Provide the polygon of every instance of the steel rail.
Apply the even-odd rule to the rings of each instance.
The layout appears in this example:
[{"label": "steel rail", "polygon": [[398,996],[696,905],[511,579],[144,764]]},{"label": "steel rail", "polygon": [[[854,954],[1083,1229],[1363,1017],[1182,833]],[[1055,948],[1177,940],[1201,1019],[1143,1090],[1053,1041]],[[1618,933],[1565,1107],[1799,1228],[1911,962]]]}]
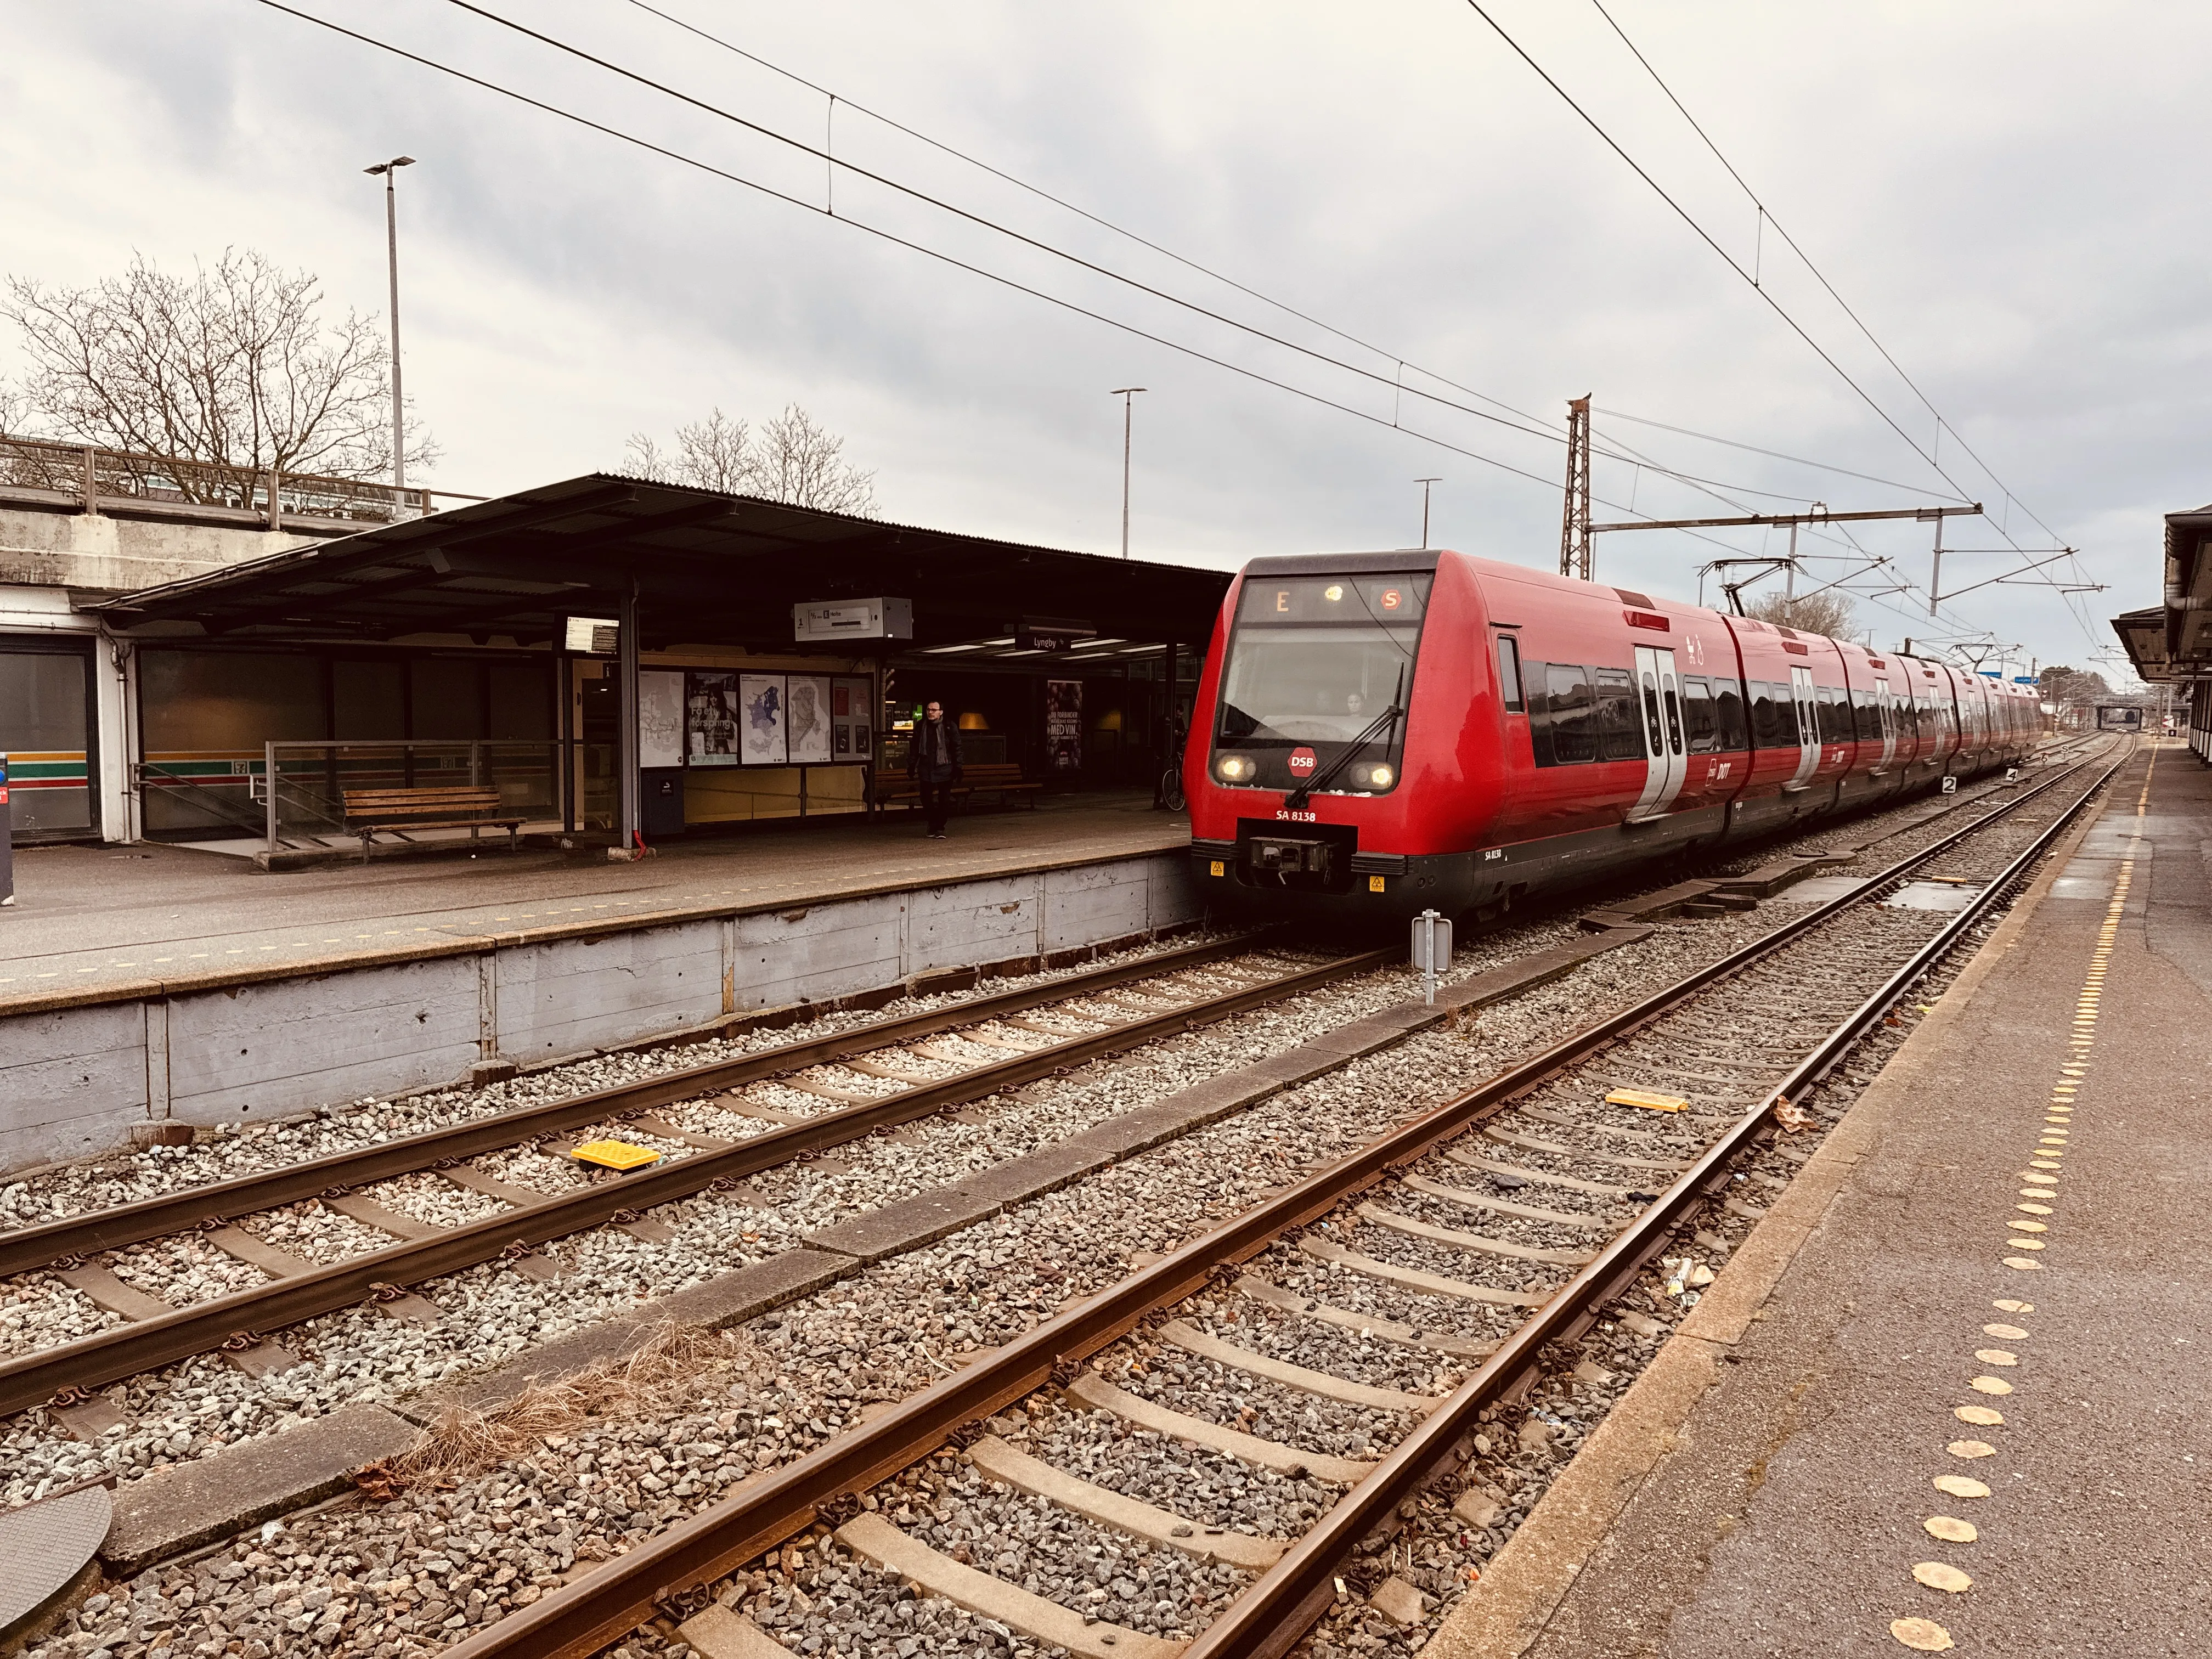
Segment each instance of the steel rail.
[{"label": "steel rail", "polygon": [[1994,908],[2125,762],[2116,761],[1962,910],[1838,1024],[1756,1104],[1720,1135],[1676,1182],[1510,1335],[1479,1370],[1410,1431],[1365,1478],[1188,1645],[1184,1659],[1253,1659],[1288,1632],[1301,1632],[1327,1609],[1342,1559],[1395,1516],[1396,1507],[1454,1459],[1459,1439],[1473,1432],[1481,1408],[1507,1392],[1540,1353],[1642,1267],[1675,1231],[1681,1212],[1725,1179],[1727,1164],[1752,1141],[1779,1103],[1802,1096]]},{"label": "steel rail", "polygon": [[[650,1618],[659,1603],[721,1576],[814,1522],[820,1512],[931,1453],[957,1431],[1033,1391],[1124,1334],[1151,1312],[1182,1299],[1226,1267],[1255,1255],[1286,1231],[1316,1217],[1579,1061],[1682,1005],[1710,985],[1771,955],[2062,782],[2075,767],[1887,868],[1863,884],[1392,1130],[1167,1255],[797,1460],[753,1479],[744,1488],[444,1651],[441,1659],[584,1659]],[[1300,1544],[1283,1559],[1300,1562],[1297,1595],[1285,1601],[1288,1574],[1280,1563],[1227,1610],[1250,1642],[1209,1652],[1258,1654],[1261,1642],[1316,1619],[1328,1602],[1306,1584],[1318,1555]],[[1379,1478],[1372,1474],[1329,1512],[1333,1516]],[[1599,1281],[1586,1269],[1569,1287]],[[1372,1522],[1351,1534],[1354,1543],[1373,1528]],[[1498,1376],[1496,1358],[1479,1376]],[[1556,1296],[1543,1314],[1567,1305]]]},{"label": "steel rail", "polygon": [[62,1391],[99,1387],[212,1349],[234,1335],[259,1335],[355,1304],[388,1286],[404,1286],[489,1261],[516,1244],[526,1249],[615,1218],[688,1196],[1002,1089],[1017,1086],[1090,1060],[1182,1032],[1394,963],[1397,952],[1382,949],[1353,955],[1020,1055],[871,1102],[824,1112],[801,1123],[777,1127],[722,1149],[702,1152],[400,1243],[0,1364],[0,1416],[43,1403]]},{"label": "steel rail", "polygon": [[1049,982],[964,1000],[945,1008],[873,1022],[833,1034],[788,1042],[732,1060],[712,1062],[245,1176],[201,1185],[76,1217],[0,1232],[0,1276],[25,1272],[74,1255],[86,1255],[194,1229],[213,1218],[238,1217],[313,1198],[336,1186],[361,1186],[481,1155],[532,1138],[682,1101],[702,1093],[848,1057],[1144,979],[1156,978],[1255,949],[1261,936],[1250,933],[1174,948],[1141,961],[1091,969]]}]

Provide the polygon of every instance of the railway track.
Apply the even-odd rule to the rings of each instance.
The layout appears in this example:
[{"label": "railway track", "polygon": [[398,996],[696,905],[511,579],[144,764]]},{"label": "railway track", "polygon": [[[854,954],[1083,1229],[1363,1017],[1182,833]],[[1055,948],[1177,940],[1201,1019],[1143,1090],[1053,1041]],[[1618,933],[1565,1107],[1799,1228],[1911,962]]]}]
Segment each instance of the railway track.
[{"label": "railway track", "polygon": [[[1249,938],[1186,945],[1144,958],[561,1100],[298,1164],[0,1235],[0,1276],[46,1269],[124,1322],[97,1334],[0,1362],[0,1415],[51,1402],[67,1408],[97,1387],[217,1348],[250,1370],[289,1363],[259,1334],[368,1299],[418,1316],[404,1287],[504,1256],[523,1271],[549,1271],[537,1247],[591,1227],[616,1224],[651,1241],[668,1236],[643,1211],[705,1191],[734,1191],[749,1177],[1070,1069],[1376,969],[1395,953],[1372,951],[1316,962],[1265,952]],[[85,1258],[183,1233],[193,1233],[266,1277],[264,1283],[175,1309]],[[584,1141],[611,1134],[656,1145],[665,1156],[651,1168],[550,1193],[486,1174],[470,1160],[529,1145],[556,1157]],[[326,1265],[290,1254],[240,1224],[311,1198],[398,1242]],[[361,1189],[423,1171],[495,1202],[494,1212],[456,1226],[438,1226],[385,1205]],[[740,1137],[699,1133],[655,1114],[706,1096],[750,1130]],[[809,1115],[756,1103],[744,1091],[770,1084],[822,1109]]]},{"label": "railway track", "polygon": [[[1867,883],[1396,1128],[975,1362],[447,1650],[456,1659],[592,1654],[668,1609],[689,1613],[716,1587],[775,1635],[823,1634],[823,1650],[896,1652],[920,1628],[909,1586],[1041,1645],[1103,1659],[1280,1655],[1338,1607],[1367,1603],[1419,1620],[1420,1591],[1376,1567],[1378,1542],[1420,1510],[1423,1491],[1479,1450],[1486,1417],[1529,1382],[1546,1352],[1587,1334],[1670,1243],[1704,1217],[1756,1218],[1735,1168],[1908,994],[1983,926],[2113,772],[2100,757],[2077,763],[1898,860]],[[1192,1473],[1206,1460],[1327,1494],[1316,1522],[1296,1538],[1267,1534]],[[811,1602],[754,1565],[770,1550],[812,1560],[831,1581]],[[1912,879],[1961,890],[1961,902],[1923,908],[1885,903]],[[1673,1095],[1676,1111],[1602,1103],[1621,1085]],[[1130,1457],[1163,1462],[1183,1479],[1132,1473]],[[1686,1267],[1665,1293],[1695,1293]],[[844,1622],[815,1632],[825,1606]]]},{"label": "railway track", "polygon": [[[1212,941],[717,1061],[76,1216],[0,1233],[0,1278],[46,1271],[117,1322],[99,1333],[0,1361],[0,1415],[48,1403],[65,1411],[84,1407],[92,1390],[202,1352],[220,1352],[252,1376],[281,1372],[295,1357],[265,1334],[368,1300],[400,1317],[435,1317],[406,1287],[501,1258],[526,1274],[553,1272],[539,1246],[593,1227],[613,1226],[653,1243],[668,1236],[645,1210],[704,1191],[738,1192],[749,1176],[820,1157],[843,1144],[980,1101],[989,1095],[1371,970],[1391,959],[1387,951],[1272,965],[1246,939]],[[181,1235],[231,1260],[260,1281],[179,1308],[119,1278],[94,1257]],[[477,1160],[534,1146],[552,1162],[580,1142],[611,1133],[655,1145],[665,1156],[650,1170],[552,1193],[488,1172]],[[255,1228],[256,1220],[310,1200],[356,1224],[355,1237],[398,1241],[326,1262],[293,1253]],[[376,1186],[411,1176],[445,1184],[489,1213],[442,1226],[380,1200]],[[660,1115],[722,1092],[717,1133]],[[743,1091],[759,1084],[791,1092],[783,1109],[750,1100]],[[793,1094],[816,1109],[804,1116],[787,1109]]]}]

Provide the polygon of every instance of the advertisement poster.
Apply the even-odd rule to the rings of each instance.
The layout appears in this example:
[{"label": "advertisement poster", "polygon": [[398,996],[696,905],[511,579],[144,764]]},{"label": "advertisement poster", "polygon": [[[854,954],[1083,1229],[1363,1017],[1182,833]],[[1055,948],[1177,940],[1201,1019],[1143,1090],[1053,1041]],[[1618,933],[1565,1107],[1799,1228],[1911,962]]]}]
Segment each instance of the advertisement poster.
[{"label": "advertisement poster", "polygon": [[825,763],[833,760],[832,689],[829,677],[792,675],[787,677],[787,716],[788,760],[793,763]]},{"label": "advertisement poster", "polygon": [[686,716],[686,749],[688,763],[693,766],[738,765],[737,674],[729,672],[694,670],[689,672]]},{"label": "advertisement poster", "polygon": [[838,761],[865,762],[872,758],[873,684],[869,678],[838,678],[833,683],[832,716],[835,729],[834,757]]},{"label": "advertisement poster", "polygon": [[642,768],[677,767],[684,764],[684,674],[680,672],[641,672],[638,677],[638,764]]},{"label": "advertisement poster", "polygon": [[740,761],[745,765],[781,765],[787,763],[786,687],[783,675],[740,674],[738,678]]},{"label": "advertisement poster", "polygon": [[1081,766],[1083,682],[1078,681],[1047,680],[1046,684],[1045,738],[1052,769],[1060,772],[1078,772]]}]

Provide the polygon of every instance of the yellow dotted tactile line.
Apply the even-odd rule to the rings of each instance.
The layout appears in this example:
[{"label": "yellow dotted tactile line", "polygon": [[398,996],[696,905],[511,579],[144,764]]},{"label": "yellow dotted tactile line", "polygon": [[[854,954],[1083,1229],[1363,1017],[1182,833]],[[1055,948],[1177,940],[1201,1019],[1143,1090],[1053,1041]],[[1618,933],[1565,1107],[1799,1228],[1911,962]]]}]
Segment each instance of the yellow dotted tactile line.
[{"label": "yellow dotted tactile line", "polygon": [[[2046,1264],[2035,1253],[2044,1252],[2069,1140],[2075,1095],[2094,1047],[2102,992],[2130,891],[2157,753],[2154,749],[2136,807],[2130,854],[2122,859],[2071,1021],[2068,1050],[2045,1107],[2042,1132],[2031,1152],[2009,1229],[2004,1267],[2016,1272],[2045,1272]],[[1966,1385],[1984,1401],[2004,1398],[2016,1391],[2013,1382],[1990,1372],[2017,1369],[2020,1357],[2010,1347],[1977,1348],[1973,1358],[1984,1370]],[[1957,1645],[1947,1627],[1922,1615],[1893,1619],[1889,1632],[1900,1644],[1917,1651],[1948,1651]],[[1917,1584],[1948,1595],[1964,1594],[1972,1587],[1972,1577],[1951,1561],[1922,1560],[1910,1569]],[[1965,1518],[1938,1514],[1923,1518],[1923,1530],[1941,1542],[1962,1546],[1978,1541],[1978,1529]],[[1991,1496],[1990,1486],[1972,1476],[1949,1472],[1934,1476],[1931,1485],[1945,1495],[1978,1502]],[[2005,1426],[2005,1415],[1991,1404],[1971,1403],[1954,1407],[1954,1418],[1978,1429]],[[1952,1441],[1946,1449],[1951,1457],[1966,1463],[1997,1455],[1997,1447],[1978,1438]],[[1984,1324],[1983,1335],[2008,1343],[2026,1341],[2031,1332],[2015,1322]],[[2033,1303],[2005,1296],[1992,1301],[1993,1309],[2017,1319],[2035,1311]]]}]

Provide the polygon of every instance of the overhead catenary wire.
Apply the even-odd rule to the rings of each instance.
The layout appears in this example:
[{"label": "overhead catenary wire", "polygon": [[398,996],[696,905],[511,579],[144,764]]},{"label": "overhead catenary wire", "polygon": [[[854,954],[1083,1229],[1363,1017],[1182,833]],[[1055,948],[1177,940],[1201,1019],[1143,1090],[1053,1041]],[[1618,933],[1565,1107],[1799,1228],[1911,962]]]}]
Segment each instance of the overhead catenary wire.
[{"label": "overhead catenary wire", "polygon": [[[1480,463],[1553,489],[1556,481],[1512,464],[1214,355],[842,213],[834,222],[1201,362]],[[563,120],[810,213],[828,216],[821,206],[757,180],[494,81],[276,0],[254,0],[255,3]]]},{"label": "overhead catenary wire", "polygon": [[[1115,317],[847,215],[835,215],[835,222],[1186,356],[1386,429],[1395,430],[1422,442],[1553,489],[1557,481],[1410,425],[1377,415]],[[380,51],[810,213],[830,216],[822,205],[538,97],[276,0],[256,0],[256,3]],[[802,141],[784,139],[791,147],[820,155]],[[1604,500],[1602,505],[1626,511],[1620,503]],[[1674,477],[1674,471],[1652,465],[1653,469]],[[1449,408],[1462,407],[1443,399],[1431,399]],[[1708,537],[1698,537],[1716,545],[1728,545]]]},{"label": "overhead catenary wire", "polygon": [[[1945,429],[1997,489],[2006,507],[2018,504],[2055,545],[2065,545],[2057,532],[2018,497],[1942,412],[1785,228],[1600,0],[1591,0],[1595,9],[1756,209],[1762,247],[1764,230],[1770,222],[1804,266],[1936,422],[1935,450],[1924,451],[1838,366],[1837,371],[1964,501],[1966,493],[1939,463],[1940,440]],[[1473,0],[1468,2],[1556,92],[1741,276],[1741,268]],[[2043,569],[2044,560],[2026,568],[2039,572],[2059,596],[2094,648],[2099,642],[2094,630],[2068,592]],[[1749,279],[1762,298],[1833,368],[1834,361],[1767,293],[1754,271]],[[1993,521],[2000,535],[2025,556],[2028,552],[2008,531],[2008,512]]]},{"label": "overhead catenary wire", "polygon": [[[1429,432],[1389,419],[1145,328],[846,215],[837,215],[835,222],[874,238],[1176,353],[1384,428],[1398,430],[1422,442],[1526,479],[1549,490],[1557,488],[1556,481]],[[268,9],[616,140],[811,213],[826,215],[826,207],[567,108],[276,0],[256,0]],[[1416,390],[1417,394],[1440,406],[1469,412],[1514,430],[1555,440],[1557,434],[1522,427]],[[827,156],[815,146],[757,128],[780,142],[864,176],[876,177]],[[1168,295],[1159,295],[1169,301],[1268,338],[1275,337]],[[453,0],[460,7],[535,38],[545,38],[461,0]],[[1073,256],[1061,257],[1147,292],[1158,291]],[[1305,355],[1358,374],[1366,373],[1326,355],[1279,340]],[[1652,471],[1688,481],[1701,482],[1650,461],[1640,461]],[[1002,228],[979,216],[953,207],[947,210],[992,229]],[[1059,251],[1011,231],[1009,234],[1054,254]],[[1730,544],[1699,534],[1696,538],[1723,548]],[[562,45],[560,49],[589,59],[591,55]],[[733,116],[727,118],[750,128],[756,125]],[[1603,504],[1626,512],[1620,503],[1607,501]],[[689,102],[697,103],[683,94],[671,94]],[[1393,381],[1379,375],[1367,374],[1367,378]]]},{"label": "overhead catenary wire", "polygon": [[[1557,441],[1565,441],[1557,421],[1528,411],[1417,362],[1176,250],[976,155],[830,88],[646,0],[622,0],[623,3],[831,101],[853,110],[928,147],[1198,274],[1396,365],[1393,394],[1403,392],[1402,372],[1407,368],[1549,432]],[[1594,453],[1643,467],[1694,487],[1716,487],[1805,502],[1814,498],[1739,484],[1723,484],[1668,465],[1622,443],[1626,454],[1612,453],[1594,445]],[[1682,427],[1652,422],[1673,432],[1897,488],[1916,488],[1744,444]]]}]

